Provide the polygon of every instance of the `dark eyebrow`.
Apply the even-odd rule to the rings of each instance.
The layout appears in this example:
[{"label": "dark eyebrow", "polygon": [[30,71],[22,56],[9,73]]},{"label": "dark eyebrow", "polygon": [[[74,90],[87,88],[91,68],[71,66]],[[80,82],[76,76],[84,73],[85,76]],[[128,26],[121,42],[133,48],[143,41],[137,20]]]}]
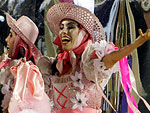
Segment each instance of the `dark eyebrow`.
[{"label": "dark eyebrow", "polygon": [[78,27],[78,24],[74,22],[70,22],[66,25],[77,25]]}]

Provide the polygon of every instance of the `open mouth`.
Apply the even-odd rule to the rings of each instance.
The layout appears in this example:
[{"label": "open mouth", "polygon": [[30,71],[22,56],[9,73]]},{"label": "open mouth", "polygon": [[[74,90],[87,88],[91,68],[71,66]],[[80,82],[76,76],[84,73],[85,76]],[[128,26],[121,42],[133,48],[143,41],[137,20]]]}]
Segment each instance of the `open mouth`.
[{"label": "open mouth", "polygon": [[8,46],[7,48],[8,52],[10,49]]},{"label": "open mouth", "polygon": [[61,39],[63,44],[66,44],[70,42],[71,41],[70,38],[64,37]]}]

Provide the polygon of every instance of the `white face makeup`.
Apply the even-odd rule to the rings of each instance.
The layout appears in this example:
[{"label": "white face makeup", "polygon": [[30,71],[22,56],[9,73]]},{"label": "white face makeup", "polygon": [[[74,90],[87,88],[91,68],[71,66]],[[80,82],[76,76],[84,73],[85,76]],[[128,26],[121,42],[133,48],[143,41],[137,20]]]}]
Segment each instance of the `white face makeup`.
[{"label": "white face makeup", "polygon": [[73,49],[75,44],[77,43],[75,42],[79,39],[77,39],[79,34],[79,24],[76,22],[72,20],[66,19],[67,20],[63,20],[60,25],[60,28],[59,35],[61,42],[63,51],[64,50],[72,50]]},{"label": "white face makeup", "polygon": [[14,47],[15,39],[16,36],[15,31],[14,33],[11,29],[10,32],[8,36],[5,40],[7,43],[7,48],[8,56],[11,57],[12,57],[13,47]]}]

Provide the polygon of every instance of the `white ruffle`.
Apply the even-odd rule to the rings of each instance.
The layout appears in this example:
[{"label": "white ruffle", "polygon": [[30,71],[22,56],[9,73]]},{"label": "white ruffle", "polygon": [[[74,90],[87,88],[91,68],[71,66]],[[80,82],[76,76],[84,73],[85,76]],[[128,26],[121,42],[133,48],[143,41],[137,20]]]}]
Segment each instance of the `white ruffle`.
[{"label": "white ruffle", "polygon": [[30,109],[26,109],[18,113],[40,113],[35,111],[35,110]]},{"label": "white ruffle", "polygon": [[[99,80],[108,79],[110,78],[111,74],[116,72],[120,70],[119,65],[116,64],[111,68],[107,70],[105,70],[105,66],[103,62],[101,62],[102,58],[106,55],[111,53],[111,52],[115,51],[114,47],[111,43],[107,43],[105,40],[101,40],[103,41],[100,41],[100,43],[97,42],[93,44],[88,45],[83,53],[82,57],[81,61],[82,59],[82,64],[83,70],[87,79],[91,81],[95,81],[95,69],[98,73],[98,76],[97,77]],[[95,51],[98,58],[96,59],[91,58],[91,56],[94,51]]]}]

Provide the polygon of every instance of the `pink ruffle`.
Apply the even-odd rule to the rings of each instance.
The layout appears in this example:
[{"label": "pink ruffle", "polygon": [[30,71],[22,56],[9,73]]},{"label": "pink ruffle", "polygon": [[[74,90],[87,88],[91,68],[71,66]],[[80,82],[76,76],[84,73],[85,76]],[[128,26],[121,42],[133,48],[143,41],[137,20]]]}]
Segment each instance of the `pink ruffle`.
[{"label": "pink ruffle", "polygon": [[98,110],[90,108],[83,108],[83,110],[82,111],[78,109],[77,109],[65,108],[67,109],[57,110],[56,113],[102,113],[102,111],[100,110]]},{"label": "pink ruffle", "polygon": [[27,89],[25,93],[24,100],[22,101],[17,101],[13,96],[11,99],[9,105],[9,110],[8,108],[9,113],[19,113],[19,112],[24,110],[26,109],[30,109],[35,111],[39,113],[51,113],[51,108],[48,96],[44,93],[43,98],[44,99],[40,100],[33,98],[32,94]]}]

